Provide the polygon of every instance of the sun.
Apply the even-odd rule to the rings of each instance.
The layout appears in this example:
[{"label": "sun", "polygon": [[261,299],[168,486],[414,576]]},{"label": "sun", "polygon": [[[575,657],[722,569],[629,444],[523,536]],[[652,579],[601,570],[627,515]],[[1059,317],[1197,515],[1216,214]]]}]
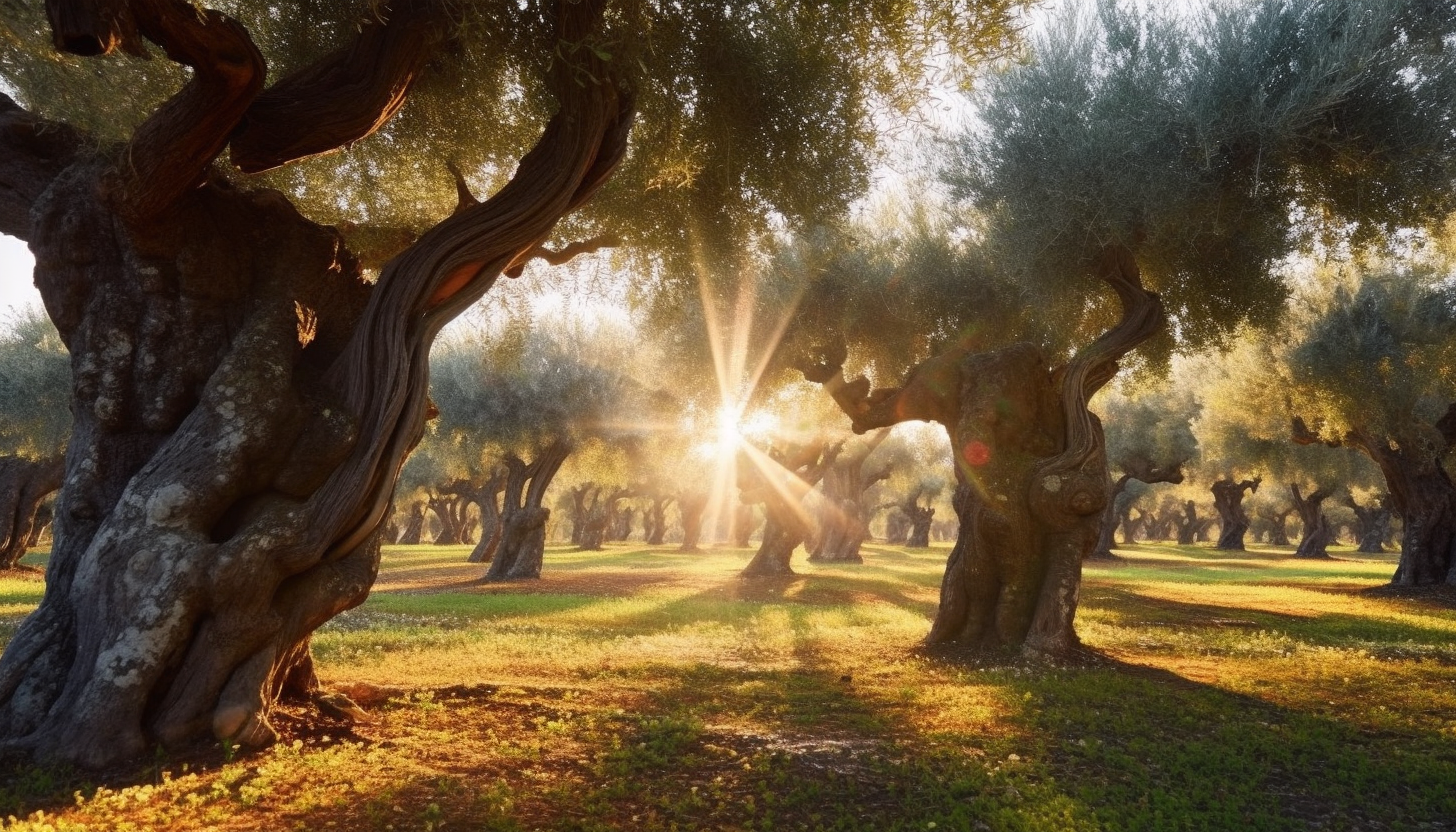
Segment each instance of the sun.
[{"label": "sun", "polygon": [[739,443],[743,437],[738,425],[742,415],[741,409],[737,406],[725,404],[718,409],[716,420],[719,452],[726,455],[736,452]]}]

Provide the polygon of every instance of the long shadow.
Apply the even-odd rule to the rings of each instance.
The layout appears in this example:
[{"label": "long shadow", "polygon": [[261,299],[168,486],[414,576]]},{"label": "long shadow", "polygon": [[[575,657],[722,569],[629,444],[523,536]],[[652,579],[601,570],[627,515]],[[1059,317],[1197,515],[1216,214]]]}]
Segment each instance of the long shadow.
[{"label": "long shadow", "polygon": [[[1437,650],[1446,650],[1456,657],[1456,620],[1446,629],[1355,614],[1333,613],[1300,614],[1284,613],[1233,604],[1204,604],[1143,596],[1134,590],[1102,585],[1088,591],[1084,603],[1089,606],[1107,609],[1132,619],[1139,626],[1252,626],[1277,631],[1313,645],[1332,647],[1364,647],[1373,642],[1415,643]],[[1431,614],[1430,609],[1420,609],[1422,613]]]}]

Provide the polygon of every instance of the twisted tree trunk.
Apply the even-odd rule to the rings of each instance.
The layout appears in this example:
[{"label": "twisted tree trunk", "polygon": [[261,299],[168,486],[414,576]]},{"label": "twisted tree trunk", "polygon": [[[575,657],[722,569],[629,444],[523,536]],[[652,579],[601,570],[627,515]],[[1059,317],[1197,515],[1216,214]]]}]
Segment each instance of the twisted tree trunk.
[{"label": "twisted tree trunk", "polygon": [[64,470],[64,455],[35,460],[18,457],[0,458],[0,569],[14,569],[46,524],[38,515],[45,498],[60,488]]},{"label": "twisted tree trunk", "polygon": [[1029,655],[1061,655],[1080,647],[1073,625],[1083,560],[1096,543],[1109,485],[1100,421],[1087,408],[1088,398],[1115,375],[1117,360],[1158,331],[1166,320],[1158,296],[1143,289],[1131,251],[1121,247],[1105,249],[1096,264],[1096,273],[1116,291],[1124,311],[1120,322],[1058,370],[1049,367],[1041,350],[1026,343],[976,355],[961,347],[918,365],[903,389],[870,392],[867,380],[843,380],[844,346],[832,346],[819,362],[801,365],[807,379],[823,383],[859,432],[913,419],[938,421],[948,429],[956,455],[957,487],[953,498],[961,528],[943,579],[940,607],[926,641],[959,650],[1018,649]]},{"label": "twisted tree trunk", "polygon": [[1215,508],[1219,515],[1221,524],[1219,539],[1215,548],[1222,550],[1245,551],[1244,537],[1250,525],[1249,519],[1242,506],[1245,491],[1257,492],[1261,479],[1257,477],[1252,480],[1237,482],[1227,479],[1217,481],[1210,487],[1214,497]]},{"label": "twisted tree trunk", "polygon": [[1402,521],[1401,558],[1392,580],[1392,585],[1415,586],[1441,584],[1456,585],[1456,487],[1444,468],[1443,458],[1456,443],[1456,402],[1434,425],[1413,420],[1395,435],[1378,434],[1364,429],[1353,430],[1337,440],[1326,440],[1312,433],[1300,418],[1293,422],[1293,440],[1301,445],[1316,442],[1347,446],[1363,451],[1379,466],[1387,484],[1391,509]]},{"label": "twisted tree trunk", "polygon": [[402,545],[417,545],[421,543],[424,531],[426,516],[426,508],[424,502],[416,501],[411,503],[409,511],[403,531],[398,539],[398,543]]},{"label": "twisted tree trunk", "polygon": [[[211,736],[250,747],[273,740],[270,713],[280,695],[313,691],[309,634],[332,616],[363,601],[377,572],[380,535],[401,463],[424,429],[429,346],[442,326],[480,298],[498,276],[534,257],[560,218],[590,197],[623,154],[632,108],[596,49],[556,53],[550,83],[561,107],[507,185],[485,203],[470,201],[389,262],[370,285],[337,230],[307,221],[278,192],[241,190],[209,173],[226,145],[243,170],[260,170],[353,142],[392,114],[448,29],[444,4],[378,5],[352,45],[262,90],[267,69],[244,28],[222,15],[178,0],[135,0],[128,16],[95,16],[95,31],[66,34],[62,42],[109,45],[147,38],[193,70],[185,87],[139,127],[126,147],[97,149],[62,125],[45,124],[0,95],[0,230],[27,240],[36,256],[36,284],[73,360],[74,419],[44,599],[0,657],[0,748],[95,768]],[[602,9],[598,2],[579,2],[551,11],[566,42],[589,41]]]},{"label": "twisted tree trunk", "polygon": [[1328,559],[1327,546],[1335,540],[1335,531],[1322,511],[1322,503],[1334,493],[1331,489],[1319,488],[1307,496],[1303,496],[1297,484],[1290,484],[1290,489],[1294,503],[1295,510],[1299,513],[1303,526],[1302,537],[1293,557],[1301,559]]},{"label": "twisted tree trunk", "polygon": [[1392,513],[1389,507],[1389,495],[1382,495],[1374,506],[1360,506],[1351,495],[1347,495],[1344,502],[1356,514],[1355,534],[1357,541],[1357,551],[1364,553],[1381,553],[1385,552],[1384,541],[1390,532]]},{"label": "twisted tree trunk", "polygon": [[677,498],[683,531],[683,540],[679,552],[697,552],[700,540],[704,516],[709,500],[709,494],[702,492],[689,491],[680,494]]},{"label": "twisted tree trunk", "polygon": [[743,503],[736,508],[732,517],[730,536],[732,545],[737,548],[749,548],[751,536],[757,526],[753,504]]},{"label": "twisted tree trunk", "polygon": [[929,546],[929,534],[935,511],[930,505],[921,506],[917,503],[923,491],[917,488],[914,492],[905,499],[899,506],[901,512],[908,522],[909,528],[905,545],[912,548],[925,548]]},{"label": "twisted tree trunk", "polygon": [[643,519],[645,542],[650,545],[662,545],[665,537],[667,525],[667,510],[676,499],[673,495],[656,493],[649,496],[650,502],[648,508],[644,510]]},{"label": "twisted tree trunk", "polygon": [[819,440],[801,445],[786,444],[770,448],[763,461],[739,465],[740,485],[744,499],[764,504],[765,518],[762,541],[754,557],[740,574],[741,578],[781,577],[795,574],[791,567],[792,554],[811,532],[810,520],[802,505],[803,498],[822,478],[826,469],[834,462],[843,443],[829,445]]},{"label": "twisted tree trunk", "polygon": [[532,462],[528,464],[514,453],[507,454],[504,461],[507,472],[500,528],[500,544],[482,581],[487,582],[533,579],[539,579],[543,563],[545,543],[545,527],[551,511],[543,505],[545,490],[572,450],[571,441],[558,439],[538,450]]},{"label": "twisted tree trunk", "polygon": [[854,449],[853,453],[842,454],[825,471],[822,482],[823,510],[818,514],[819,533],[808,560],[818,563],[863,563],[860,549],[868,534],[869,507],[865,503],[865,492],[876,483],[887,479],[892,471],[888,465],[869,472],[865,467],[869,457],[889,435],[888,429],[882,429],[871,436],[869,441]]},{"label": "twisted tree trunk", "polygon": [[502,533],[502,525],[500,495],[505,489],[508,475],[506,471],[497,469],[477,488],[473,491],[472,500],[478,507],[480,515],[480,538],[468,559],[469,563],[487,563],[493,560],[499,545]]}]

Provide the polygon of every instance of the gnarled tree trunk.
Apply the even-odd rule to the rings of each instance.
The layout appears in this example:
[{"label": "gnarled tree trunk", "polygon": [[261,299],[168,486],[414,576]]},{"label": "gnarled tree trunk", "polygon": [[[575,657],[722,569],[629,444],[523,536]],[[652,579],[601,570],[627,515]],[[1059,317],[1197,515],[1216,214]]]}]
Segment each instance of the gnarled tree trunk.
[{"label": "gnarled tree trunk", "polygon": [[1322,502],[1334,493],[1330,489],[1320,488],[1304,497],[1297,484],[1289,484],[1295,509],[1300,516],[1303,526],[1302,537],[1293,557],[1303,559],[1328,559],[1327,546],[1335,540],[1335,531],[1322,511]]},{"label": "gnarled tree trunk", "polygon": [[683,540],[679,552],[696,552],[700,541],[704,516],[709,500],[709,494],[702,492],[689,491],[679,495],[677,499],[683,531]]},{"label": "gnarled tree trunk", "polygon": [[1392,513],[1389,507],[1389,495],[1382,495],[1375,505],[1360,506],[1351,495],[1347,495],[1344,502],[1356,515],[1355,534],[1357,542],[1357,551],[1364,553],[1381,553],[1385,552],[1384,541],[1390,532]]},{"label": "gnarled tree trunk", "polygon": [[400,545],[419,545],[423,538],[426,516],[426,510],[425,503],[421,501],[416,501],[411,503],[403,530],[397,541]]},{"label": "gnarled tree trunk", "polygon": [[886,542],[895,545],[905,545],[909,540],[911,532],[911,523],[908,517],[895,506],[893,511],[886,518]]},{"label": "gnarled tree trunk", "polygon": [[881,429],[852,453],[842,454],[826,469],[821,484],[823,509],[818,516],[819,532],[808,559],[816,563],[863,563],[860,549],[868,534],[869,507],[865,503],[865,491],[876,483],[889,477],[891,470],[889,466],[880,467],[873,471],[866,471],[866,463],[869,457],[889,435],[888,429]]},{"label": "gnarled tree trunk", "polygon": [[655,493],[649,496],[650,503],[643,513],[643,521],[645,542],[650,545],[663,545],[667,526],[667,510],[676,499],[674,496]]},{"label": "gnarled tree trunk", "polygon": [[480,519],[480,538],[468,559],[469,563],[487,563],[493,560],[498,549],[502,533],[502,523],[500,495],[505,489],[508,475],[506,471],[497,469],[472,493],[472,500],[478,507]]},{"label": "gnarled tree trunk", "polygon": [[1118,247],[1103,251],[1095,272],[1115,290],[1124,308],[1121,322],[1059,369],[1050,368],[1040,348],[1024,343],[977,355],[958,348],[918,365],[903,388],[870,393],[867,380],[844,381],[842,344],[826,350],[821,362],[801,366],[807,379],[823,383],[859,432],[913,419],[937,421],[948,429],[956,456],[957,486],[953,500],[961,528],[942,582],[941,604],[927,642],[960,650],[1011,648],[1030,655],[1063,655],[1080,647],[1073,625],[1079,592],[1082,561],[1096,543],[1109,484],[1100,422],[1087,408],[1088,399],[1116,373],[1116,361],[1161,328],[1165,319],[1158,296],[1144,290],[1131,251]]},{"label": "gnarled tree trunk", "polygon": [[743,503],[735,508],[731,521],[730,536],[732,545],[737,548],[749,548],[751,537],[758,524],[753,504]]},{"label": "gnarled tree trunk", "polygon": [[[631,101],[612,82],[612,68],[591,48],[554,55],[552,87],[561,106],[509,183],[485,203],[470,201],[391,260],[370,285],[337,230],[307,221],[278,192],[242,190],[210,175],[214,159],[231,142],[233,162],[251,172],[350,143],[378,127],[397,107],[448,27],[439,4],[378,5],[351,46],[262,89],[267,69],[244,29],[223,15],[175,0],[130,3],[131,16],[96,16],[93,43],[110,44],[144,36],[193,69],[186,86],[139,127],[126,147],[96,149],[64,126],[45,124],[0,95],[0,230],[27,240],[36,256],[36,285],[72,357],[75,416],[44,599],[0,657],[0,753],[24,752],[94,768],[211,736],[250,747],[276,738],[268,718],[280,694],[312,690],[309,634],[332,616],[365,600],[378,568],[379,536],[400,466],[424,428],[429,347],[440,328],[481,297],[499,275],[534,257],[560,218],[589,197],[624,153]],[[566,42],[585,42],[595,30],[602,6],[588,0],[551,11]]]},{"label": "gnarled tree trunk", "polygon": [[64,455],[35,460],[12,456],[0,459],[0,569],[14,569],[44,527],[44,522],[38,522],[38,513],[46,497],[53,493],[60,487],[64,469]]},{"label": "gnarled tree trunk", "polygon": [[930,505],[920,506],[918,501],[923,492],[918,488],[898,506],[901,512],[908,522],[909,527],[905,545],[912,548],[925,548],[929,546],[929,537],[930,527],[936,510]]},{"label": "gnarled tree trunk", "polygon": [[1245,551],[1244,537],[1251,523],[1242,505],[1245,491],[1257,492],[1261,479],[1257,477],[1252,480],[1237,482],[1230,479],[1223,479],[1216,482],[1210,487],[1214,498],[1215,508],[1220,518],[1220,536],[1215,548],[1222,550]]},{"label": "gnarled tree trunk", "polygon": [[543,563],[545,543],[545,527],[550,515],[550,509],[543,506],[545,491],[573,448],[570,440],[558,439],[539,449],[531,463],[527,463],[514,453],[507,454],[504,460],[507,474],[500,526],[500,542],[490,566],[482,580],[486,582],[533,579],[539,579]]},{"label": "gnarled tree trunk", "polygon": [[820,440],[804,444],[786,444],[770,448],[766,455],[751,449],[747,451],[756,458],[752,464],[740,463],[738,468],[743,499],[764,504],[765,517],[762,542],[755,555],[740,574],[741,578],[779,577],[795,574],[791,567],[792,554],[811,532],[810,519],[802,504],[804,497],[822,478],[826,469],[834,463],[843,443],[827,445]]}]

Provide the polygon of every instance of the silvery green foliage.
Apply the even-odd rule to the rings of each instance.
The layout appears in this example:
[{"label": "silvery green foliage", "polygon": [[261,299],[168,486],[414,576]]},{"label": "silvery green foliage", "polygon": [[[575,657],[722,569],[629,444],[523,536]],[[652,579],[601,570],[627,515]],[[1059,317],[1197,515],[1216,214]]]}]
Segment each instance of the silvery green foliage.
[{"label": "silvery green foliage", "polygon": [[1199,449],[1198,441],[1193,432],[1192,423],[1198,416],[1202,406],[1194,390],[1178,387],[1165,387],[1161,389],[1110,393],[1094,404],[1094,408],[1100,415],[1105,433],[1108,464],[1115,475],[1131,466],[1146,464],[1159,468],[1196,461]]},{"label": "silvery green foliage", "polygon": [[1450,370],[1456,363],[1456,282],[1441,270],[1418,265],[1385,268],[1366,274],[1351,273],[1333,283],[1333,288],[1306,300],[1302,313],[1293,320],[1285,342],[1284,357],[1297,412],[1334,438],[1353,428],[1376,436],[1401,436],[1415,423],[1434,424],[1456,399],[1456,381]]},{"label": "silvery green foliage", "polygon": [[39,309],[30,308],[19,312],[4,323],[0,336],[0,454],[25,456],[35,458],[51,456],[63,450],[71,430],[71,381],[70,358],[53,325]]},{"label": "silvery green foliage", "polygon": [[1456,108],[1456,5],[1440,0],[1259,0],[1218,3],[1192,23],[1135,11],[1130,5],[1104,0],[1092,15],[1071,12],[1034,45],[1035,60],[991,80],[980,97],[980,124],[961,138],[947,179],[960,199],[978,212],[987,249],[998,267],[1013,271],[1046,300],[1046,312],[1065,324],[1097,316],[1084,290],[1067,291],[1092,252],[1109,243],[1133,247],[1148,286],[1162,294],[1177,338],[1194,345],[1220,341],[1244,322],[1266,323],[1277,318],[1286,292],[1275,264],[1316,237],[1368,246],[1398,227],[1418,227],[1442,218],[1456,205],[1456,135],[1450,128]]}]

